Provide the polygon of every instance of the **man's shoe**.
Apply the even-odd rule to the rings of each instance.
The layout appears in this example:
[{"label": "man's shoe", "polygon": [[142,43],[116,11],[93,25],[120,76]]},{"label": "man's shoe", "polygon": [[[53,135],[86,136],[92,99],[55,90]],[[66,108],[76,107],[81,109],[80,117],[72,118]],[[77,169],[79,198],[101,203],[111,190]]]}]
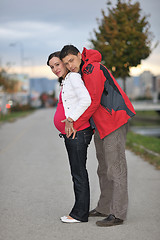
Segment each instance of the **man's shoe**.
[{"label": "man's shoe", "polygon": [[120,219],[115,217],[115,216],[111,214],[109,215],[108,216],[108,217],[100,221],[98,221],[97,220],[96,225],[102,227],[107,227],[112,226],[119,225],[123,224],[123,220]]},{"label": "man's shoe", "polygon": [[89,217],[107,217],[108,215],[97,212],[95,209],[91,210],[89,213]]}]

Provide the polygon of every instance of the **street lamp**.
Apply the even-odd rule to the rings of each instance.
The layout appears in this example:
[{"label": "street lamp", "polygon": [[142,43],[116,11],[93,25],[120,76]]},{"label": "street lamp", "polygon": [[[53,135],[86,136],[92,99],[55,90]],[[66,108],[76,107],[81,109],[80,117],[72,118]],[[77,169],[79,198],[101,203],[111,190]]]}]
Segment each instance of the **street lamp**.
[{"label": "street lamp", "polygon": [[33,57],[26,57],[22,60],[24,60],[24,66],[26,62],[28,67],[29,65],[30,67],[30,76],[33,76],[34,74],[34,64]]},{"label": "street lamp", "polygon": [[23,73],[23,65],[24,55],[24,51],[23,44],[20,42],[16,42],[14,43],[10,43],[10,46],[13,47],[17,46],[17,44],[20,48],[20,54],[21,68],[21,73]]}]

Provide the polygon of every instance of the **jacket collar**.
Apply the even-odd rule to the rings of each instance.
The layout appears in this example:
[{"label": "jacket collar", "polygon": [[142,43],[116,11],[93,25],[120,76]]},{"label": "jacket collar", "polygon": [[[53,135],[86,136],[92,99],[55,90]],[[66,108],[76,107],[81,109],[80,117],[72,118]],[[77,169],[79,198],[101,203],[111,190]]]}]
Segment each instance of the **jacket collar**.
[{"label": "jacket collar", "polygon": [[81,60],[80,68],[79,72],[82,76],[82,68],[84,64],[84,62],[85,61]]}]

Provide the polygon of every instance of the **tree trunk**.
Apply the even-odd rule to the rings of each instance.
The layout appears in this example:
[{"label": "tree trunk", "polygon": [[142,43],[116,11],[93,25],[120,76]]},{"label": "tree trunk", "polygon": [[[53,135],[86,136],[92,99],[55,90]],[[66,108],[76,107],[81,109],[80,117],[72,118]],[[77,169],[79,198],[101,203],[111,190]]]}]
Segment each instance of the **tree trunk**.
[{"label": "tree trunk", "polygon": [[123,80],[123,90],[126,94],[126,77],[124,77]]}]

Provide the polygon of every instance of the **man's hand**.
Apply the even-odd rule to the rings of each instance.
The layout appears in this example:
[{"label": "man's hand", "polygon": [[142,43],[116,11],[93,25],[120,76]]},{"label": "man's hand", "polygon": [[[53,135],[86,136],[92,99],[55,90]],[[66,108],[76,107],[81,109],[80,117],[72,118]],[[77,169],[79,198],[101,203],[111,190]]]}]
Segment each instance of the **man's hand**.
[{"label": "man's hand", "polygon": [[74,139],[76,134],[77,130],[76,131],[73,127],[73,119],[71,122],[69,119],[69,121],[66,119],[65,119],[60,122],[64,122],[65,124],[65,132],[67,137],[69,138],[72,134],[73,132],[73,136],[72,139]]}]

